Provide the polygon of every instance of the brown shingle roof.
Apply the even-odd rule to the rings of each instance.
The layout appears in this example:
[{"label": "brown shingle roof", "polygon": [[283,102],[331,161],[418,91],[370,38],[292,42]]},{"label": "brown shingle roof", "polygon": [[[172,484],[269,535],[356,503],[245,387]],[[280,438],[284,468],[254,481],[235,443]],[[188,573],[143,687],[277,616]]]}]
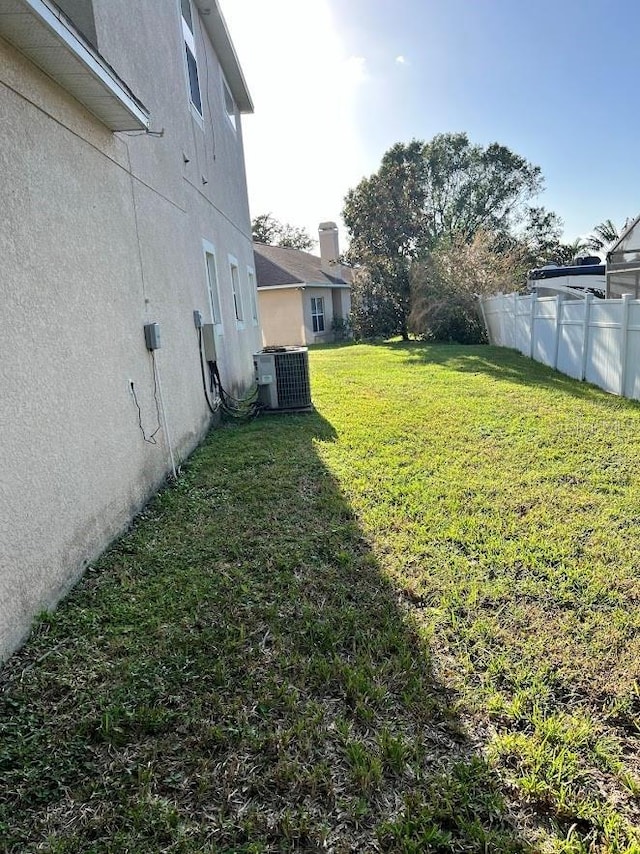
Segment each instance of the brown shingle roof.
[{"label": "brown shingle roof", "polygon": [[333,277],[326,274],[321,270],[321,258],[300,250],[275,246],[254,242],[254,253],[257,283],[258,288],[266,288],[281,285],[306,283],[323,284],[328,286],[335,285],[349,285],[351,281],[351,271],[341,264],[342,277]]}]

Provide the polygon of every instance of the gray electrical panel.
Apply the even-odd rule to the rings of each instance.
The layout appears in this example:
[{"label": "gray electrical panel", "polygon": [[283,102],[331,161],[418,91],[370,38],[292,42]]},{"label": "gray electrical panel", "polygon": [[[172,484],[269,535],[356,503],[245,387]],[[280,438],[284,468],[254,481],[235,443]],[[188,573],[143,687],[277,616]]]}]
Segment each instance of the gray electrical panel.
[{"label": "gray electrical panel", "polygon": [[151,351],[161,348],[160,331],[160,327],[158,322],[144,324],[145,341],[147,349]]},{"label": "gray electrical panel", "polygon": [[210,362],[217,362],[216,351],[215,328],[213,323],[206,323],[202,325],[202,339],[205,361]]}]

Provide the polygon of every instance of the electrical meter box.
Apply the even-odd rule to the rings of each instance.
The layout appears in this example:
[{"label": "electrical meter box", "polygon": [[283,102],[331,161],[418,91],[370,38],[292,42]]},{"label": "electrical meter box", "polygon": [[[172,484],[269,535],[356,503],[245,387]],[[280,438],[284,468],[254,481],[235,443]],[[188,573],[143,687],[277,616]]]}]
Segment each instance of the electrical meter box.
[{"label": "electrical meter box", "polygon": [[145,341],[147,349],[151,351],[161,348],[160,331],[160,327],[158,322],[144,324]]},{"label": "electrical meter box", "polygon": [[205,361],[210,362],[216,362],[216,349],[215,328],[213,323],[206,323],[202,325],[202,339]]}]

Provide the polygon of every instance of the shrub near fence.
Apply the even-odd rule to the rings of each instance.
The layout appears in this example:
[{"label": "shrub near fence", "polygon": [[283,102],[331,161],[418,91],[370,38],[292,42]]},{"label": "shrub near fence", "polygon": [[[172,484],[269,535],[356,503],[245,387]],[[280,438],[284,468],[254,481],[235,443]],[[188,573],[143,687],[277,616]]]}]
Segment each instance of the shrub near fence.
[{"label": "shrub near fence", "polygon": [[579,299],[564,299],[562,295],[546,297],[530,295],[509,294],[480,299],[490,344],[517,349],[525,355],[577,379],[588,381],[612,393],[640,400],[640,300],[632,300],[628,294],[619,299],[598,300],[589,294]]}]

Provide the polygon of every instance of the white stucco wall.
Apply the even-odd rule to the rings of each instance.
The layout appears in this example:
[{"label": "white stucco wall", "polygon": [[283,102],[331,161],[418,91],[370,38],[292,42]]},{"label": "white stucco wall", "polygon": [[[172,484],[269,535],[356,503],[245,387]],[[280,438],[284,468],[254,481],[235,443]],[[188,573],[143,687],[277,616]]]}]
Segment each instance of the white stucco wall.
[{"label": "white stucco wall", "polygon": [[291,345],[302,346],[306,345],[302,302],[304,290],[296,288],[277,289],[261,288],[258,292],[262,322],[262,338],[264,346],[284,346]]},{"label": "white stucco wall", "polygon": [[[341,316],[346,319],[350,311],[350,291],[346,288],[336,289],[329,287],[315,287],[311,285],[307,285],[304,290],[303,299],[304,324],[305,332],[305,344],[328,342],[336,339],[331,327],[334,316],[334,293],[338,290],[341,309]],[[311,297],[322,297],[324,302],[324,333],[318,333],[313,331],[311,304]]]},{"label": "white stucco wall", "polygon": [[[350,290],[346,288],[316,287],[311,284],[292,288],[274,288],[264,287],[258,290],[262,328],[262,340],[264,346],[298,345],[303,346],[318,343],[334,341],[336,337],[331,327],[337,305],[339,309],[339,316],[347,319],[350,312]],[[322,297],[324,301],[324,314],[325,328],[323,333],[314,333],[311,310],[311,297]]]},{"label": "white stucco wall", "polygon": [[[333,317],[342,319],[347,325],[350,321],[351,307],[351,293],[350,288],[331,288],[332,299]],[[337,334],[337,338],[352,334],[345,328],[342,332]]]},{"label": "white stucco wall", "polygon": [[[205,114],[204,127],[193,119],[187,97],[180,36],[179,3],[169,0],[94,0],[98,49],[150,110],[152,130],[164,130],[163,137],[115,135],[7,43],[0,39],[0,295],[2,306],[0,345],[0,441],[4,462],[0,488],[0,658],[6,657],[25,637],[34,614],[53,605],[158,487],[169,469],[167,437],[161,429],[156,446],[143,441],[128,380],[134,381],[146,433],[156,428],[152,360],[144,344],[143,323],[159,321],[163,346],[156,354],[170,432],[178,461],[185,458],[208,429],[210,418],[202,392],[193,309],[209,314],[202,239],[215,245],[224,325],[217,352],[224,383],[237,392],[252,383],[252,353],[261,347],[260,329],[251,322],[246,267],[254,265],[240,130],[234,132],[223,110],[219,65],[209,42],[205,75],[203,34],[198,33],[199,57]],[[243,330],[236,328],[227,255],[237,258],[247,317]]]}]

